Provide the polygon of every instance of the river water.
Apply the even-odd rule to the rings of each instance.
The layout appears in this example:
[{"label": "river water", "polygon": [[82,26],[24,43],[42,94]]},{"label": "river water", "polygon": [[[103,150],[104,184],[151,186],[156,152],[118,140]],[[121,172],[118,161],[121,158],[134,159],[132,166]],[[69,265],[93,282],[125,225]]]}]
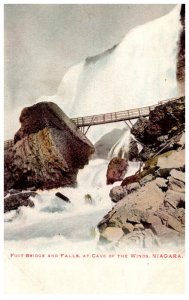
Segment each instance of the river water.
[{"label": "river water", "polygon": [[[56,102],[68,116],[74,117],[122,110],[155,104],[160,100],[178,96],[178,91],[176,77],[176,63],[179,35],[181,28],[179,20],[180,6],[178,5],[172,12],[165,16],[136,28],[127,34],[121,42],[113,50],[92,59],[88,59],[71,68],[63,78],[56,95],[48,97],[42,97],[36,101],[50,100]],[[109,191],[115,184],[106,186],[106,173],[109,159],[117,154],[121,148],[128,152],[129,131],[125,129],[123,135],[110,151],[107,159],[96,159],[90,160],[89,164],[79,171],[76,188],[62,188],[49,191],[38,191],[39,195],[35,199],[35,208],[21,207],[16,211],[5,213],[5,245],[7,249],[30,249],[41,250],[51,248],[56,251],[60,247],[67,249],[83,249],[96,247],[98,239],[97,224],[107,212],[111,210],[112,204],[109,197]],[[98,141],[103,135],[115,128],[125,128],[125,124],[113,124],[91,127],[87,135],[93,143]],[[133,174],[138,170],[139,164],[135,162],[129,162],[129,168],[126,176]],[[69,198],[72,203],[65,203],[54,195],[58,190]]]}]

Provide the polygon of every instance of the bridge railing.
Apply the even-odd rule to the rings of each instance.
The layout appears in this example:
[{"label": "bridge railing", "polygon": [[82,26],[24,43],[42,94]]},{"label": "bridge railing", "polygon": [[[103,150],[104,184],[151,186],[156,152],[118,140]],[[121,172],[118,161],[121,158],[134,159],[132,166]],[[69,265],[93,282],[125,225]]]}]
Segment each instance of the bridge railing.
[{"label": "bridge railing", "polygon": [[156,107],[165,103],[175,101],[184,96],[180,96],[182,97],[179,97],[163,100],[154,105],[133,109],[122,111],[115,112],[102,114],[90,116],[80,117],[76,118],[72,118],[72,121],[79,127],[102,124],[116,122],[127,120],[135,119],[143,116],[144,117],[149,115],[150,111],[154,110]]}]

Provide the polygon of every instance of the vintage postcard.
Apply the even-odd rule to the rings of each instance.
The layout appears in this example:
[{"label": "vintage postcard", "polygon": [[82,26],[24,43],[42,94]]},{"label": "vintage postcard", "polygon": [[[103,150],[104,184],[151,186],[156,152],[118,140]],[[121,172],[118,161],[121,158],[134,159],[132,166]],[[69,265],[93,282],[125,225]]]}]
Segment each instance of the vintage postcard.
[{"label": "vintage postcard", "polygon": [[10,294],[92,294],[103,293],[113,294],[184,293],[185,243],[185,4],[4,4],[5,63],[4,136],[4,261],[5,293]]}]

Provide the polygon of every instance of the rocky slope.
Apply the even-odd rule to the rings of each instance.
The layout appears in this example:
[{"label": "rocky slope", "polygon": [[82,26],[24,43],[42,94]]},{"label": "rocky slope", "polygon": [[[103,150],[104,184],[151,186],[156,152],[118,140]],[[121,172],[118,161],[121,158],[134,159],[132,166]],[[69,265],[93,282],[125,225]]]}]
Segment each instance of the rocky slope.
[{"label": "rocky slope", "polygon": [[18,189],[24,189],[32,187],[43,189],[48,189],[63,186],[73,186],[76,182],[77,173],[79,168],[83,168],[88,162],[89,157],[94,151],[94,147],[75,125],[60,109],[57,105],[51,102],[43,102],[26,108],[23,110],[20,117],[21,127],[14,137],[14,144],[5,149],[5,192],[11,188]]},{"label": "rocky slope", "polygon": [[[157,107],[150,115],[149,120],[145,119],[139,120],[134,126],[132,132],[144,145],[143,151],[140,157],[144,162],[142,170],[131,176],[125,178],[122,182],[120,186],[115,186],[110,192],[110,197],[116,204],[113,208],[103,219],[98,225],[101,241],[106,241],[117,246],[128,246],[151,247],[171,244],[180,245],[184,242],[185,220],[185,141],[184,126],[185,104],[183,97],[173,104],[167,104]],[[150,159],[145,160],[145,157]]]}]

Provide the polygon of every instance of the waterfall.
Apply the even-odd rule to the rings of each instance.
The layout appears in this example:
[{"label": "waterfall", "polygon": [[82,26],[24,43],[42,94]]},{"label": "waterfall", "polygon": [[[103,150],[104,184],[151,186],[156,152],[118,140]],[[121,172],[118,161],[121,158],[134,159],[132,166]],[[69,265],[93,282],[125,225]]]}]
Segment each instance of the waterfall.
[{"label": "waterfall", "polygon": [[[94,57],[89,57],[84,61],[70,68],[63,78],[56,95],[40,97],[37,101],[55,101],[69,117],[76,117],[117,111],[155,104],[160,100],[178,96],[176,73],[176,68],[179,34],[181,29],[180,18],[180,7],[179,5],[167,15],[131,30],[118,45],[107,51]],[[66,204],[54,197],[56,190],[39,192],[40,195],[35,208],[21,207],[19,213],[11,212],[5,214],[5,239],[12,240],[41,239],[42,237],[51,240],[60,235],[65,246],[65,239],[72,240],[89,237],[85,232],[89,232],[89,226],[95,226],[102,217],[111,207],[111,202],[108,195],[111,187],[105,185],[108,160],[93,159],[84,169],[79,171],[77,188],[59,188],[71,201],[71,205]],[[127,125],[118,123],[91,127],[87,135],[94,144],[106,133],[116,128],[123,128]],[[127,152],[130,134],[127,128],[109,152],[109,158],[118,154],[120,150]],[[130,162],[127,176],[136,172],[139,164]],[[92,200],[93,204],[85,203],[85,195]],[[9,247],[14,246],[9,242]]]},{"label": "waterfall", "polygon": [[[63,78],[58,89],[57,94],[49,98],[49,100],[55,101],[69,117],[76,117],[118,111],[156,104],[157,102],[161,100],[178,96],[178,91],[176,75],[176,69],[179,35],[181,30],[180,17],[180,5],[177,5],[170,13],[162,17],[132,29],[123,39],[118,45],[107,51],[94,57],[90,57],[78,64],[70,68]],[[115,128],[122,128],[126,126],[125,124],[109,124],[109,125],[91,127],[87,136],[94,143],[104,134]],[[39,101],[48,99],[45,97],[39,99]]]}]

